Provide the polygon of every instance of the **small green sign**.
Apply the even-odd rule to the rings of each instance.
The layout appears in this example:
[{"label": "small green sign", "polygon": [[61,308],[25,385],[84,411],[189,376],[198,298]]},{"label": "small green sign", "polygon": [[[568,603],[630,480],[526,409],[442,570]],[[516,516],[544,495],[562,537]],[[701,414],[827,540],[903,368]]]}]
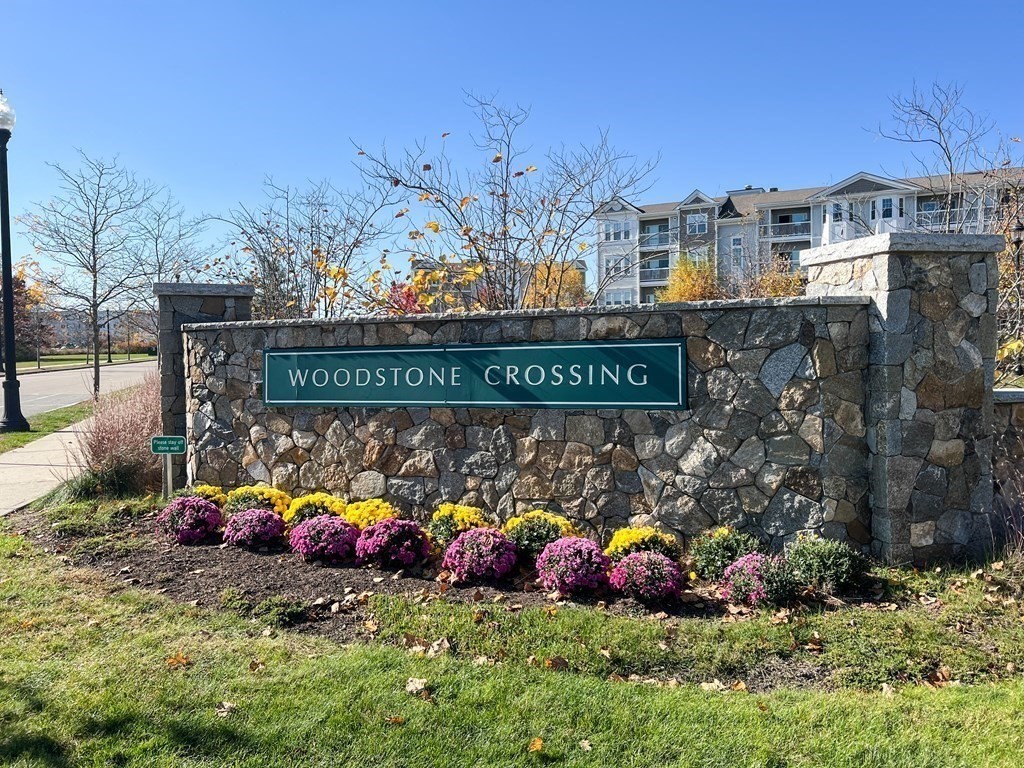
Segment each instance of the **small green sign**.
[{"label": "small green sign", "polygon": [[186,453],[186,441],[184,437],[180,436],[153,436],[151,439],[151,452],[158,455],[175,454],[182,454]]},{"label": "small green sign", "polygon": [[388,407],[443,406],[496,408],[522,407],[558,409],[611,408],[682,410],[686,408],[685,339],[630,340],[499,344],[365,347],[266,350],[264,354],[264,403],[276,406],[313,405],[341,407]]}]

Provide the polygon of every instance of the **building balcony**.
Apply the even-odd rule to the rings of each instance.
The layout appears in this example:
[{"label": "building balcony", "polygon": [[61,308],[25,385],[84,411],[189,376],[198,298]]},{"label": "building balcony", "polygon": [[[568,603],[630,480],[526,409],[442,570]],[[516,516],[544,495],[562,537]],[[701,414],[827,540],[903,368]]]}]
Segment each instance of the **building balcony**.
[{"label": "building balcony", "polygon": [[807,238],[811,232],[811,221],[798,222],[767,224],[760,225],[760,237],[770,239],[779,238],[802,237]]},{"label": "building balcony", "polygon": [[662,282],[667,281],[670,270],[670,268],[641,268],[639,272],[639,277],[641,282]]},{"label": "building balcony", "polygon": [[947,210],[918,211],[914,218],[914,224],[917,228],[935,232],[956,232],[970,234],[975,234],[981,232],[977,208],[964,209],[955,208]]},{"label": "building balcony", "polygon": [[644,233],[639,236],[639,248],[642,250],[656,250],[677,247],[679,240],[678,233],[674,231],[668,232]]}]

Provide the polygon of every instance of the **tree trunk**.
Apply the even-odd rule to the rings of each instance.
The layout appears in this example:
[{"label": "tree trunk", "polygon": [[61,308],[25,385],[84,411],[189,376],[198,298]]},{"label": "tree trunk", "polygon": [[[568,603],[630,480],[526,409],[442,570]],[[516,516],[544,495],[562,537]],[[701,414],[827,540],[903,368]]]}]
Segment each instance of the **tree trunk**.
[{"label": "tree trunk", "polygon": [[98,316],[98,308],[94,306],[92,310],[92,328],[93,336],[92,340],[93,354],[93,393],[94,399],[98,398],[100,389],[100,359],[101,347],[100,330]]}]

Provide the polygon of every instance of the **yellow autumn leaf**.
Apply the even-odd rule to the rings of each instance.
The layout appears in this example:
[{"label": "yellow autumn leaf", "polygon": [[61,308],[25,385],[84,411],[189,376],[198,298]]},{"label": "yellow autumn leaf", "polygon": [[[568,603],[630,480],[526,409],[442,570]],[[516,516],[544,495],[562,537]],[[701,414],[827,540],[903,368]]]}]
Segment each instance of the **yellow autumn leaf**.
[{"label": "yellow autumn leaf", "polygon": [[526,168],[526,172],[534,172],[538,169],[537,168],[536,166],[531,165]]},{"label": "yellow autumn leaf", "polygon": [[470,204],[471,200],[470,196],[466,196],[461,199],[459,206],[460,210],[464,210]]},{"label": "yellow autumn leaf", "polygon": [[435,233],[439,233],[441,228],[440,224],[436,221],[428,221],[424,226],[429,229]]},{"label": "yellow autumn leaf", "polygon": [[543,749],[544,741],[541,737],[535,737],[529,742],[528,749],[528,753],[535,753],[539,752]]}]

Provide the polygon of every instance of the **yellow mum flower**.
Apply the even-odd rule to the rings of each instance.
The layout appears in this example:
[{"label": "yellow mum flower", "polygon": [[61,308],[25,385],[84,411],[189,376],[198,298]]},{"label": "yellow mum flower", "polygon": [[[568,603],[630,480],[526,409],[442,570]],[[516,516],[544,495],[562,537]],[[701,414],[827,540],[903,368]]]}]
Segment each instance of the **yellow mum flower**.
[{"label": "yellow mum flower", "polygon": [[439,505],[432,518],[428,528],[428,533],[439,548],[443,549],[461,533],[473,528],[490,527],[495,524],[481,508],[445,502]]},{"label": "yellow mum flower", "polygon": [[641,527],[626,527],[616,530],[605,552],[612,560],[619,560],[632,553],[642,551],[652,551],[677,560],[681,555],[681,547],[677,541],[672,535],[661,532],[650,526]]},{"label": "yellow mum flower", "polygon": [[388,518],[398,517],[398,512],[390,503],[378,498],[357,502],[353,502],[346,505],[343,515],[348,522],[358,528],[362,529]]},{"label": "yellow mum flower", "polygon": [[253,486],[242,486],[228,492],[224,508],[229,514],[251,508],[267,509],[283,516],[291,502],[291,497],[283,491],[266,485],[257,485]]},{"label": "yellow mum flower", "polygon": [[346,506],[345,501],[323,491],[293,498],[283,515],[283,519],[291,525],[313,517],[325,514],[332,514],[344,517]]},{"label": "yellow mum flower", "polygon": [[503,532],[510,533],[523,524],[529,521],[540,520],[553,524],[559,528],[562,537],[573,536],[578,537],[582,535],[570,520],[562,516],[541,510],[531,510],[522,515],[510,518],[503,527]]},{"label": "yellow mum flower", "polygon": [[189,490],[190,495],[196,496],[205,499],[214,503],[222,508],[227,501],[227,497],[220,486],[214,486],[205,484],[201,484],[194,487]]}]

